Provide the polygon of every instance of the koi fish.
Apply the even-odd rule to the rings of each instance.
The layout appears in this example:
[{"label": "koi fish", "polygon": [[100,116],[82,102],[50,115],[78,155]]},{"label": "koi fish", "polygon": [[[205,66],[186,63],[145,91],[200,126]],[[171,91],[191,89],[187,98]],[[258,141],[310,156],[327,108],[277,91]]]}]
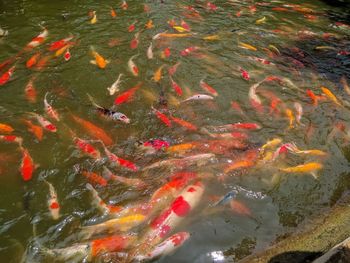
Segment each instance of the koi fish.
[{"label": "koi fish", "polygon": [[82,229],[81,233],[88,238],[92,235],[94,235],[106,232],[108,233],[112,233],[116,231],[123,231],[125,232],[138,225],[144,222],[146,218],[147,217],[141,214],[134,214],[132,215],[128,215],[128,216],[111,219],[101,223],[93,225],[87,226],[82,227]]},{"label": "koi fish", "polygon": [[150,45],[147,50],[147,58],[149,59],[153,59],[153,45],[151,41]]},{"label": "koi fish", "polygon": [[217,11],[218,7],[214,4],[210,2],[209,1],[206,5],[207,9],[209,9],[211,11]]},{"label": "koi fish", "polygon": [[119,105],[133,100],[133,98],[137,90],[142,86],[142,82],[140,82],[134,87],[133,87],[119,95],[114,101],[114,104]]},{"label": "koi fish", "polygon": [[250,78],[250,76],[248,72],[241,68],[240,69],[240,70],[242,78],[248,81]]},{"label": "koi fish", "polygon": [[121,7],[123,10],[127,10],[128,9],[128,5],[126,1],[124,0],[123,0],[121,6]]},{"label": "koi fish", "polygon": [[32,103],[36,103],[37,99],[37,94],[36,90],[34,86],[34,82],[31,78],[25,87],[24,92],[25,92],[25,96],[28,102]]},{"label": "koi fish", "polygon": [[340,82],[342,85],[344,89],[348,96],[349,94],[350,96],[350,88],[347,82],[347,80],[345,76],[342,76],[340,80]]},{"label": "koi fish", "polygon": [[55,133],[57,130],[56,126],[42,116],[36,113],[29,113],[34,117],[35,117],[41,126],[45,129],[51,132]]},{"label": "koi fish", "polygon": [[27,45],[27,46],[25,47],[29,49],[34,48],[42,44],[46,39],[48,35],[48,31],[45,27],[42,32],[36,37],[31,40]]},{"label": "koi fish", "polygon": [[177,62],[177,63],[170,67],[169,66],[168,72],[170,76],[173,76],[177,70],[178,66],[182,63],[181,62]]},{"label": "koi fish", "polygon": [[69,61],[71,57],[71,54],[69,49],[68,47],[64,55],[64,57],[63,55],[65,61]]},{"label": "koi fish", "polygon": [[130,43],[130,47],[131,49],[135,49],[137,48],[139,44],[139,40],[140,32],[139,32],[135,34],[133,39],[132,39]]},{"label": "koi fish", "polygon": [[164,140],[156,139],[152,139],[154,140],[150,140],[143,143],[141,147],[143,148],[141,149],[146,149],[148,154],[152,154],[156,152],[154,151],[158,151],[163,149],[167,149],[170,145],[170,143]]},{"label": "koi fish", "polygon": [[162,32],[164,33],[159,33],[152,37],[154,38],[151,39],[155,40],[161,38],[159,37],[172,38],[182,38],[192,36],[192,34],[190,33],[170,33]]},{"label": "koi fish", "polygon": [[139,75],[139,70],[135,63],[134,64],[133,59],[137,57],[138,55],[138,54],[133,56],[129,59],[128,63],[128,67],[130,72],[136,77]]},{"label": "koi fish", "polygon": [[330,90],[325,87],[321,87],[322,92],[326,95],[325,96],[335,103],[336,105],[341,106],[342,106],[338,99],[336,97]]},{"label": "koi fish", "polygon": [[114,7],[110,7],[110,13],[111,17],[115,18],[117,15],[116,11],[112,8]]},{"label": "koi fish", "polygon": [[183,92],[180,86],[173,80],[171,76],[169,76],[169,78],[171,82],[172,87],[177,94],[178,96],[182,96]]},{"label": "koi fish", "polygon": [[12,66],[11,68],[2,75],[0,77],[0,86],[5,85],[10,79],[14,72],[15,68],[15,66]]},{"label": "koi fish", "polygon": [[108,183],[106,179],[105,179],[101,176],[93,172],[83,171],[82,174],[85,177],[91,182],[93,183],[104,187],[107,186]]},{"label": "koi fish", "polygon": [[44,69],[44,68],[52,57],[52,55],[48,55],[46,56],[45,56],[39,59],[39,60],[35,66],[36,69],[40,70]]},{"label": "koi fish", "polygon": [[9,125],[1,123],[0,124],[0,132],[11,133],[14,131],[13,127]]},{"label": "koi fish", "polygon": [[171,122],[169,118],[164,114],[162,113],[158,110],[154,108],[153,107],[152,105],[152,109],[155,114],[159,120],[161,120],[166,126],[171,127]]},{"label": "koi fish", "polygon": [[244,113],[241,107],[238,102],[234,101],[231,101],[231,108],[238,112],[239,114],[244,115]]},{"label": "koi fish", "polygon": [[302,125],[301,120],[303,113],[303,109],[301,104],[297,102],[294,103],[294,107],[296,110],[296,114],[295,118],[297,123],[300,125]]},{"label": "koi fish", "polygon": [[291,110],[287,108],[285,111],[285,113],[287,117],[289,120],[289,128],[294,128],[294,122],[295,118],[293,113],[292,110]]},{"label": "koi fish", "polygon": [[74,121],[84,128],[85,128],[86,132],[90,134],[93,137],[97,139],[102,141],[105,145],[111,145],[113,144],[113,140],[107,134],[104,130],[98,127],[92,123],[76,116],[72,114],[71,115]]},{"label": "koi fish", "polygon": [[180,55],[183,56],[187,56],[196,51],[200,49],[198,46],[193,46],[189,47],[181,51],[180,50]]},{"label": "koi fish", "polygon": [[137,22],[136,20],[135,22],[131,24],[128,28],[128,32],[133,32],[135,29],[135,25]]},{"label": "koi fish", "polygon": [[33,174],[35,169],[36,169],[36,165],[34,164],[33,160],[28,151],[28,150],[22,147],[21,146],[22,155],[22,159],[20,167],[20,171],[23,179],[24,181],[28,181],[31,180]]},{"label": "koi fish", "polygon": [[44,104],[45,110],[49,116],[53,119],[57,121],[61,121],[60,120],[59,116],[56,110],[47,102],[47,99],[48,91],[45,95],[44,100]]},{"label": "koi fish", "polygon": [[116,121],[120,121],[124,123],[130,123],[130,119],[124,114],[120,112],[113,111],[103,107],[95,103],[94,99],[88,94],[87,94],[92,104],[100,114],[109,119]]},{"label": "koi fish", "polygon": [[322,169],[323,167],[324,166],[320,163],[314,162],[309,162],[311,163],[307,163],[293,167],[284,168],[280,169],[282,171],[288,173],[309,173],[316,179],[317,179],[317,175],[316,173],[317,171]]},{"label": "koi fish", "polygon": [[165,59],[163,58],[169,58],[171,54],[171,51],[169,47],[167,47],[162,51],[161,56],[161,58]]},{"label": "koi fish", "polygon": [[182,18],[180,23],[182,27],[188,31],[190,31],[190,27]]},{"label": "koi fish", "polygon": [[281,143],[282,141],[283,140],[279,138],[275,138],[271,140],[270,140],[264,144],[261,148],[263,150],[265,150],[267,148],[271,148],[275,147]]},{"label": "koi fish", "polygon": [[57,194],[53,185],[47,181],[45,180],[44,179],[45,183],[49,186],[49,192],[48,207],[51,215],[54,220],[58,220],[60,216],[59,210],[60,212],[60,206],[58,202]]},{"label": "koi fish", "polygon": [[117,156],[111,152],[103,145],[105,153],[110,161],[114,162],[119,166],[125,167],[126,168],[130,170],[135,172],[138,171],[138,167],[132,162],[121,158]]},{"label": "koi fish", "polygon": [[92,18],[90,21],[91,24],[95,24],[97,22],[97,18],[96,11],[93,11],[92,14],[93,17]]},{"label": "koi fish", "polygon": [[28,120],[23,120],[23,121],[26,125],[28,127],[28,131],[34,134],[38,141],[41,141],[43,137],[43,131],[42,127],[35,125],[30,121]]},{"label": "koi fish", "polygon": [[204,82],[203,78],[201,81],[200,79],[200,86],[201,88],[209,93],[214,96],[218,96],[218,94],[216,90],[208,84]]},{"label": "koi fish", "polygon": [[13,135],[0,135],[0,140],[7,142],[15,142],[19,144],[19,146],[21,146],[23,141],[24,140],[20,137]]},{"label": "koi fish", "polygon": [[198,146],[196,145],[198,144],[188,143],[185,143],[181,144],[170,146],[166,149],[167,152],[172,153],[179,153],[188,151]]},{"label": "koi fish", "polygon": [[151,19],[146,23],[145,27],[146,29],[150,29],[154,27],[153,22]]},{"label": "koi fish", "polygon": [[107,88],[107,89],[112,97],[112,95],[115,95],[113,94],[119,91],[119,87],[121,82],[121,78],[123,75],[124,74],[120,73],[117,79],[111,86],[112,87]]},{"label": "koi fish", "polygon": [[198,100],[212,100],[215,98],[209,95],[203,94],[197,94],[195,95],[194,95],[188,98],[181,102],[185,102],[195,100],[195,101]]},{"label": "koi fish", "polygon": [[58,57],[62,55],[71,45],[68,44],[59,49],[55,52],[55,57]]},{"label": "koi fish", "polygon": [[166,240],[154,247],[151,252],[150,252],[145,255],[137,255],[135,259],[139,261],[147,260],[151,260],[156,258],[160,256],[165,256],[174,252],[178,247],[182,246],[184,242],[188,239],[189,239],[190,235],[188,232],[179,232],[166,239]]},{"label": "koi fish", "polygon": [[306,92],[306,94],[310,97],[312,101],[314,106],[317,106],[318,104],[318,96],[315,95],[311,90],[307,89]]},{"label": "koi fish", "polygon": [[67,45],[73,38],[73,36],[71,36],[66,38],[65,38],[54,42],[50,44],[48,50],[51,51],[59,50],[60,49]]},{"label": "koi fish", "polygon": [[153,79],[155,82],[159,82],[161,80],[162,76],[162,69],[163,69],[165,65],[164,64],[162,65],[156,70],[154,74]]},{"label": "koi fish", "polygon": [[263,81],[261,81],[257,83],[252,85],[249,90],[249,99],[252,106],[260,112],[264,111],[263,110],[262,102],[261,102],[260,98],[256,95],[256,91],[257,89]]},{"label": "koi fish", "polygon": [[39,58],[41,54],[42,53],[38,52],[36,53],[31,57],[27,60],[26,65],[27,68],[31,68],[32,67],[37,63]]},{"label": "koi fish", "polygon": [[263,17],[262,18],[255,21],[256,24],[258,25],[262,24],[266,22],[266,17],[265,16]]},{"label": "koi fish", "polygon": [[104,175],[107,180],[111,180],[119,182],[128,186],[133,187],[139,189],[144,189],[147,185],[145,182],[139,179],[135,178],[125,178],[127,177],[118,176],[112,173],[108,168],[104,167]]},{"label": "koi fish", "polygon": [[221,39],[220,38],[220,36],[218,35],[210,35],[203,37],[203,40],[212,41]]},{"label": "koi fish", "polygon": [[95,258],[99,255],[105,253],[109,253],[121,251],[126,249],[137,239],[133,236],[129,235],[119,236],[121,235],[115,235],[89,241],[89,243],[75,244],[69,247],[58,249],[45,249],[45,253],[54,257],[58,260],[65,262],[75,262],[90,261]]},{"label": "koi fish", "polygon": [[101,155],[99,151],[96,149],[90,144],[87,141],[75,136],[74,135],[73,140],[75,144],[80,150],[93,158],[97,160],[101,159]]},{"label": "koi fish", "polygon": [[109,62],[109,60],[105,60],[100,54],[96,52],[93,46],[91,46],[90,49],[91,49],[91,53],[95,60],[91,60],[90,63],[93,64],[97,65],[99,68],[104,69],[107,65]]},{"label": "koi fish", "polygon": [[249,44],[243,42],[239,42],[239,45],[237,45],[241,48],[250,50],[255,51],[257,51],[257,48]]},{"label": "koi fish", "polygon": [[196,129],[197,131],[197,127],[194,125],[182,119],[174,117],[175,116],[171,116],[171,120],[181,126],[189,130],[195,131]]},{"label": "koi fish", "polygon": [[173,29],[175,29],[177,32],[184,33],[182,32],[186,32],[190,31],[181,26],[175,26],[174,24]]},{"label": "koi fish", "polygon": [[252,167],[255,163],[253,161],[247,160],[241,160],[237,161],[232,164],[231,164],[224,169],[224,173],[226,173],[226,174],[234,170],[240,169],[243,168],[247,168]]}]

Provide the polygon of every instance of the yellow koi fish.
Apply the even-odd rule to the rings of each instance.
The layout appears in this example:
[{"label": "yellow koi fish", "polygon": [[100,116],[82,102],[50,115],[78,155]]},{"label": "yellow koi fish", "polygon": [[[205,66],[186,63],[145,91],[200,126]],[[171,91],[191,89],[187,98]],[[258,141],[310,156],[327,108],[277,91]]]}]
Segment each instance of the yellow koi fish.
[{"label": "yellow koi fish", "polygon": [[278,138],[273,138],[275,139],[270,140],[260,148],[263,149],[263,150],[267,148],[273,148],[280,144],[281,142],[282,144],[282,139]]},{"label": "yellow koi fish", "polygon": [[95,24],[97,22],[97,18],[96,11],[93,11],[93,16],[91,20],[90,21],[91,24]]},{"label": "yellow koi fish", "polygon": [[162,70],[165,65],[164,64],[162,65],[156,70],[154,74],[153,79],[155,82],[159,82],[161,80],[162,76]]},{"label": "yellow koi fish", "polygon": [[183,143],[185,144],[180,144],[171,146],[166,149],[167,152],[172,153],[177,152],[181,152],[189,150],[195,147],[195,145],[191,143]]},{"label": "yellow koi fish", "polygon": [[284,168],[280,169],[282,171],[288,173],[310,173],[316,180],[317,178],[316,172],[322,169],[323,167],[324,166],[320,163],[314,162],[309,162],[311,163],[307,163],[300,165],[297,166]]},{"label": "yellow koi fish", "polygon": [[304,154],[308,155],[323,156],[327,155],[327,153],[323,151],[315,149],[311,149],[313,150],[299,150],[294,152],[297,154]]},{"label": "yellow koi fish", "polygon": [[186,29],[181,26],[173,26],[173,28],[177,31],[181,33],[190,31]]},{"label": "yellow koi fish", "polygon": [[293,113],[292,110],[291,110],[287,108],[285,111],[287,118],[288,116],[289,122],[289,128],[293,128],[294,126],[294,124],[295,118]]},{"label": "yellow koi fish", "polygon": [[210,36],[203,37],[203,40],[213,41],[214,40],[219,40],[220,39],[219,35],[208,35]]},{"label": "yellow koi fish", "polygon": [[264,15],[264,17],[255,21],[255,22],[257,25],[262,24],[266,22],[266,18]]},{"label": "yellow koi fish", "polygon": [[325,87],[321,87],[321,89],[325,96],[331,100],[332,101],[339,106],[343,106],[341,104],[336,97],[329,89]]},{"label": "yellow koi fish", "polygon": [[257,51],[257,48],[249,44],[241,42],[240,41],[238,46],[244,49],[252,50],[253,51]]}]

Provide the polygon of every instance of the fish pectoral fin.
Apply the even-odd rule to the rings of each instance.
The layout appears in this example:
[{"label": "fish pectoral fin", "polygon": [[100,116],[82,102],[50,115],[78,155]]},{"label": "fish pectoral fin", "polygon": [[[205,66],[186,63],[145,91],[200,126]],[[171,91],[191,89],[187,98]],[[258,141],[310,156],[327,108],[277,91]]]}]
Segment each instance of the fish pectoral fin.
[{"label": "fish pectoral fin", "polygon": [[311,174],[313,178],[317,180],[318,179],[318,175],[317,172],[310,172],[310,174]]},{"label": "fish pectoral fin", "polygon": [[90,60],[90,63],[96,65],[97,64],[95,60]]}]

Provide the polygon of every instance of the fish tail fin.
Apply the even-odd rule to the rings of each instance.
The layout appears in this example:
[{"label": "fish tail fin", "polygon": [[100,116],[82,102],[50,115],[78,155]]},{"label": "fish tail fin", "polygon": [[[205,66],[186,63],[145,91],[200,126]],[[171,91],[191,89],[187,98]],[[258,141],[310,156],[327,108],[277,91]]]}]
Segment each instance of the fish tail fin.
[{"label": "fish tail fin", "polygon": [[97,107],[98,108],[103,108],[97,104],[96,103],[94,100],[94,99],[88,92],[87,95],[89,99],[93,106]]}]

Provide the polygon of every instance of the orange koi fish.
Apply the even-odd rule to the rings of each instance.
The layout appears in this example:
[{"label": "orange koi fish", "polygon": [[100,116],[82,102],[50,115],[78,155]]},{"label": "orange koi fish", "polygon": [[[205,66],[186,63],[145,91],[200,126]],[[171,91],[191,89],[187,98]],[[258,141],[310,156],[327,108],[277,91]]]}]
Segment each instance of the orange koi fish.
[{"label": "orange koi fish", "polygon": [[11,68],[2,75],[0,77],[0,86],[5,85],[10,79],[14,72],[15,68],[15,66],[12,66]]},{"label": "orange koi fish", "polygon": [[119,95],[114,101],[114,104],[119,105],[128,102],[132,100],[137,90],[142,86],[142,82],[140,82],[134,87],[133,87]]},{"label": "orange koi fish", "polygon": [[138,54],[133,56],[129,59],[128,63],[128,67],[131,73],[136,77],[139,75],[139,70],[135,63],[134,64],[133,59],[137,57],[138,55]]},{"label": "orange koi fish", "polygon": [[93,64],[97,65],[99,68],[104,69],[107,65],[109,62],[109,60],[105,60],[98,52],[97,53],[92,45],[90,48],[91,49],[91,53],[95,60],[91,60],[90,63]]},{"label": "orange koi fish", "polygon": [[314,106],[317,106],[318,104],[318,96],[317,96],[309,89],[306,90],[307,95],[311,98],[312,101]]},{"label": "orange koi fish", "polygon": [[23,120],[23,121],[28,128],[28,131],[34,134],[35,136],[38,140],[39,141],[41,141],[43,137],[43,128],[39,126],[33,124],[31,121],[27,120]]},{"label": "orange koi fish", "polygon": [[37,99],[37,92],[34,86],[34,78],[33,78],[29,80],[29,81],[25,87],[24,92],[25,92],[25,96],[28,102],[32,103],[36,103]]},{"label": "orange koi fish", "polygon": [[117,15],[116,11],[112,8],[114,7],[110,7],[110,13],[111,17],[115,18]]},{"label": "orange koi fish", "polygon": [[26,65],[27,68],[31,68],[32,67],[37,63],[39,58],[41,54],[42,53],[38,52],[36,53],[31,57],[27,60]]},{"label": "orange koi fish", "polygon": [[12,126],[6,124],[0,123],[0,132],[8,133],[12,133],[14,131],[13,127],[10,127]]},{"label": "orange koi fish", "polygon": [[53,119],[57,121],[61,121],[60,120],[59,116],[56,110],[47,102],[47,99],[48,91],[45,95],[44,100],[44,104],[45,110],[49,116]]},{"label": "orange koi fish", "polygon": [[52,55],[49,55],[45,56],[40,59],[39,60],[36,64],[35,67],[36,69],[41,70],[46,66],[48,62],[52,57]]},{"label": "orange koi fish", "polygon": [[59,214],[60,209],[60,205],[59,205],[56,191],[53,185],[45,180],[44,179],[45,183],[49,186],[49,193],[48,206],[51,216],[54,220],[58,220],[60,216],[60,212]]},{"label": "orange koi fish", "polygon": [[247,160],[241,160],[237,161],[232,164],[230,164],[226,169],[225,167],[224,173],[228,173],[234,170],[237,170],[243,168],[247,168],[252,167],[255,163],[253,161]]},{"label": "orange koi fish", "polygon": [[285,111],[285,113],[287,117],[289,120],[289,128],[294,128],[294,124],[295,118],[293,113],[292,110],[291,111],[288,107]]},{"label": "orange koi fish", "polygon": [[113,144],[113,140],[107,134],[104,130],[98,127],[92,123],[76,116],[72,114],[71,115],[72,117],[76,123],[77,123],[84,128],[85,128],[86,132],[88,133],[93,137],[97,139],[102,141],[105,145],[111,145]]},{"label": "orange koi fish", "polygon": [[82,174],[84,176],[91,182],[93,183],[104,187],[107,186],[108,183],[106,179],[105,179],[101,176],[95,173],[86,171],[83,171]]},{"label": "orange koi fish", "polygon": [[171,120],[178,124],[179,125],[189,130],[195,131],[196,129],[197,131],[197,127],[194,125],[182,119],[174,117],[175,116],[171,116]]},{"label": "orange koi fish", "polygon": [[46,39],[48,35],[48,31],[45,27],[44,29],[38,36],[34,38],[27,44],[26,48],[30,49],[33,48],[34,48],[42,44]]},{"label": "orange koi fish", "polygon": [[316,179],[317,179],[317,175],[316,173],[317,171],[322,169],[323,167],[324,166],[320,163],[314,162],[309,162],[311,163],[307,163],[293,167],[284,168],[280,169],[282,171],[288,173],[309,173]]},{"label": "orange koi fish", "polygon": [[33,174],[36,167],[31,156],[30,155],[27,149],[21,147],[22,155],[22,159],[20,169],[21,174],[24,181],[28,181],[31,179]]},{"label": "orange koi fish", "polygon": [[152,105],[152,109],[155,114],[156,114],[157,118],[163,122],[166,126],[171,127],[171,122],[167,116],[159,111],[160,110],[155,109]]},{"label": "orange koi fish", "polygon": [[176,153],[188,151],[196,147],[197,145],[198,144],[188,143],[183,143],[185,144],[181,144],[170,146],[166,149],[167,152],[172,153]]},{"label": "orange koi fish", "polygon": [[146,23],[145,27],[146,29],[150,29],[154,27],[153,22],[154,21],[150,20]]},{"label": "orange koi fish", "polygon": [[172,87],[177,94],[178,96],[182,96],[183,92],[180,86],[173,80],[171,76],[169,76],[171,83]]},{"label": "orange koi fish", "polygon": [[208,84],[204,82],[203,78],[201,81],[200,79],[200,87],[204,90],[208,92],[212,95],[214,96],[218,96],[218,94],[216,90]]}]

